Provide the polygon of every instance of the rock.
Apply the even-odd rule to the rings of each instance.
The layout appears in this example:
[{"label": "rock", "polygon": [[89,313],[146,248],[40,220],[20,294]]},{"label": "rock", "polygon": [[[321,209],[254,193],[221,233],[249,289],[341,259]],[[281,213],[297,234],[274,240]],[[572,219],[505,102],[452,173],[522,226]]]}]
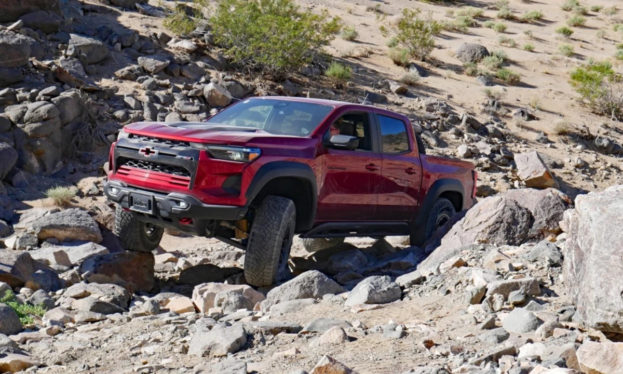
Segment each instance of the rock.
[{"label": "rock", "polygon": [[81,98],[78,90],[69,90],[64,92],[59,96],[51,100],[58,110],[60,119],[63,126],[68,124],[80,118],[85,111],[85,106]]},{"label": "rock", "polygon": [[225,313],[231,313],[236,311],[240,309],[252,310],[255,304],[250,300],[244,297],[241,289],[235,290],[222,291],[215,295],[214,303],[215,307],[220,308]]},{"label": "rock", "polygon": [[0,3],[0,22],[11,22],[17,20],[21,16],[25,14],[39,10],[49,10],[58,13],[59,11],[59,0],[2,0]]},{"label": "rock", "polygon": [[12,308],[5,304],[0,303],[0,334],[10,335],[15,334],[19,332],[23,329],[22,325],[16,312]]},{"label": "rock", "polygon": [[486,47],[479,44],[471,43],[462,43],[456,51],[456,57],[464,63],[477,63],[485,57],[489,56],[489,52]]},{"label": "rock", "polygon": [[579,348],[576,353],[579,366],[583,373],[596,374],[623,373],[623,343],[585,341]]},{"label": "rock", "polygon": [[139,66],[143,68],[147,72],[153,74],[159,73],[165,69],[169,65],[170,61],[164,57],[160,56],[140,56],[137,61]]},{"label": "rock", "polygon": [[32,305],[38,306],[42,306],[46,310],[52,309],[54,306],[54,299],[51,298],[46,291],[40,289],[36,291],[28,298],[28,302]]},{"label": "rock", "polygon": [[23,35],[9,31],[3,30],[5,31],[0,31],[0,48],[3,52],[0,56],[0,68],[11,68],[23,66],[27,63],[31,55],[31,47],[36,42],[32,39]]},{"label": "rock", "polygon": [[213,373],[234,374],[247,374],[247,363],[243,361],[240,361],[234,358],[228,359],[218,362],[212,363],[207,363],[195,368],[193,373],[198,374],[209,374]]},{"label": "rock", "polygon": [[[0,86],[7,86],[24,80],[24,74],[21,68],[10,68],[0,67]],[[1,104],[3,100],[0,100],[0,106],[5,104]]]},{"label": "rock", "polygon": [[147,292],[153,289],[155,283],[154,276],[154,259],[153,254],[149,253],[126,251],[93,256],[86,259],[80,266],[79,270],[82,278],[91,283],[111,283],[119,285],[133,292],[138,291],[142,291]]},{"label": "rock", "polygon": [[559,222],[562,220],[564,211],[568,209],[571,204],[571,199],[565,194],[552,188],[542,190],[532,189],[516,189],[505,192],[504,196],[516,202],[521,206],[529,210],[534,218],[534,222],[530,231],[531,238],[543,238],[550,234],[556,234],[560,233],[560,229]]},{"label": "rock", "polygon": [[118,78],[121,79],[135,81],[139,76],[143,74],[143,73],[140,66],[136,65],[130,65],[115,71],[114,75]]},{"label": "rock", "polygon": [[29,251],[30,255],[35,259],[46,263],[49,265],[61,265],[70,267],[81,264],[87,257],[109,253],[107,248],[97,244],[90,242],[85,244],[77,243],[72,243],[73,245],[54,246],[42,247],[44,248]]},{"label": "rock", "polygon": [[34,29],[40,30],[47,34],[57,32],[62,22],[62,18],[57,14],[53,12],[40,10],[35,12],[27,13],[19,19],[24,23],[24,26]]},{"label": "rock", "polygon": [[112,5],[124,8],[129,9],[135,10],[137,4],[145,3],[147,1],[145,0],[108,0]]},{"label": "rock", "polygon": [[367,257],[360,249],[351,249],[349,250],[341,251],[330,257],[326,267],[328,273],[335,274],[353,271],[357,272],[365,268],[368,263]]},{"label": "rock", "polygon": [[27,252],[17,251],[0,250],[0,282],[5,282],[12,287],[20,287],[24,285],[32,289],[43,289],[47,291],[55,291],[63,287],[63,283],[54,270],[43,264],[34,260]]},{"label": "rock", "polygon": [[69,311],[60,307],[58,307],[47,311],[42,318],[44,323],[51,326],[55,325],[60,326],[64,326],[65,324],[74,322],[74,318],[73,314]]},{"label": "rock", "polygon": [[98,40],[90,37],[76,34],[70,34],[70,39],[68,45],[67,52],[68,56],[79,58],[84,64],[92,64],[100,62],[107,58],[109,54],[108,47]]},{"label": "rock", "polygon": [[54,119],[59,117],[60,113],[57,107],[49,102],[43,101],[39,101],[30,104],[27,106],[27,110],[24,116],[23,121],[27,124],[42,122]]},{"label": "rock", "polygon": [[517,167],[517,174],[520,179],[525,182],[526,186],[538,188],[546,188],[555,186],[557,183],[547,167],[543,162],[539,154],[535,150],[530,152],[514,154],[514,160]]},{"label": "rock", "polygon": [[247,333],[241,325],[228,326],[216,325],[209,332],[202,329],[194,333],[190,341],[188,353],[192,355],[201,356],[225,356],[229,353],[234,353],[241,349],[247,342]]},{"label": "rock", "polygon": [[494,281],[487,285],[487,296],[498,294],[503,295],[504,299],[508,299],[510,293],[514,291],[523,290],[526,295],[533,296],[539,296],[541,293],[540,285],[538,280],[534,278],[521,278],[517,279]]},{"label": "rock", "polygon": [[562,227],[567,236],[563,249],[565,259],[563,265],[563,281],[577,309],[574,319],[588,326],[606,332],[623,334],[623,320],[620,315],[623,310],[623,281],[619,275],[623,270],[623,262],[618,260],[623,257],[623,248],[620,244],[623,240],[623,217],[620,213],[623,208],[623,186],[614,186],[602,191],[577,196],[574,209],[565,212]]},{"label": "rock", "polygon": [[78,283],[71,286],[65,290],[64,296],[79,299],[91,296],[103,301],[111,303],[123,309],[129,308],[128,307],[131,296],[127,289],[116,284]]},{"label": "rock", "polygon": [[352,327],[347,321],[339,319],[327,318],[317,318],[307,324],[303,328],[302,332],[310,332],[323,333],[334,327],[339,327],[345,329]]},{"label": "rock", "polygon": [[406,274],[404,274],[396,278],[395,282],[402,288],[406,288],[410,287],[414,285],[420,284],[426,280],[426,277],[422,275],[419,271],[415,270]]},{"label": "rock", "polygon": [[244,97],[249,94],[250,90],[246,86],[235,80],[229,80],[222,83],[223,87],[234,97],[239,99]]},{"label": "rock", "polygon": [[188,78],[192,80],[198,80],[203,77],[206,73],[205,69],[201,67],[197,64],[193,62],[190,63],[185,65],[180,66],[180,74],[184,77]]},{"label": "rock", "polygon": [[16,150],[8,144],[0,141],[0,160],[2,160],[2,163],[0,163],[0,181],[4,180],[7,176],[13,169],[16,163],[18,158],[18,154]]},{"label": "rock", "polygon": [[510,335],[505,329],[500,327],[501,328],[494,328],[487,331],[479,335],[479,339],[484,343],[491,345],[496,345],[508,339]]},{"label": "rock", "polygon": [[322,273],[316,270],[311,270],[303,273],[296,277],[269,291],[265,299],[262,303],[262,309],[267,310],[271,306],[280,302],[289,300],[309,298],[319,298],[326,294],[337,294],[346,291],[343,287]]},{"label": "rock", "polygon": [[166,44],[171,48],[183,51],[187,53],[191,53],[195,52],[198,48],[197,44],[192,41],[193,40],[185,39],[175,39],[175,38],[171,40]]},{"label": "rock", "polygon": [[394,81],[389,81],[390,90],[394,93],[400,95],[404,95],[408,93],[408,86],[404,84]]},{"label": "rock", "polygon": [[289,333],[295,334],[301,331],[302,328],[303,327],[295,323],[284,322],[274,321],[256,321],[244,325],[246,331],[250,333],[255,333],[260,332],[266,335],[276,335],[284,332]]},{"label": "rock", "polygon": [[527,301],[527,296],[523,289],[522,291],[520,288],[520,290],[516,290],[509,293],[508,299],[508,303],[513,306],[522,305]]},{"label": "rock", "polygon": [[322,334],[318,339],[314,341],[314,345],[324,347],[328,346],[341,344],[348,341],[348,337],[346,333],[342,328],[338,326],[334,326]]},{"label": "rock", "polygon": [[224,268],[211,264],[202,264],[190,267],[186,269],[182,270],[178,279],[178,284],[199,285],[203,283],[218,282],[222,282],[226,279],[235,274],[240,273],[240,269],[236,268]]},{"label": "rock", "polygon": [[11,373],[20,372],[29,368],[33,366],[38,366],[39,364],[36,360],[27,355],[19,353],[11,353],[0,358],[0,372],[7,372]]},{"label": "rock", "polygon": [[561,266],[563,262],[563,257],[561,252],[555,244],[545,240],[540,242],[531,249],[525,256],[528,261],[533,262],[541,261],[545,263],[549,266]]},{"label": "rock", "polygon": [[51,238],[55,238],[61,241],[89,241],[98,243],[102,241],[102,236],[96,221],[84,210],[76,208],[72,208],[45,216],[33,222],[33,228],[39,240],[45,240]]},{"label": "rock", "polygon": [[79,311],[84,312],[89,312],[98,313],[106,315],[106,314],[123,313],[124,309],[112,303],[100,300],[92,296],[89,296],[84,298],[72,301],[72,308]]},{"label": "rock", "polygon": [[215,299],[217,295],[222,292],[233,291],[239,291],[244,298],[248,300],[248,304],[253,305],[265,299],[263,294],[255,290],[251,287],[247,285],[235,285],[220,283],[206,283],[195,286],[192,295],[192,300],[194,304],[201,313],[207,313],[209,309],[215,306]]},{"label": "rock", "polygon": [[182,296],[178,296],[172,298],[166,303],[164,307],[170,311],[177,314],[190,313],[195,313],[195,308],[193,302],[190,298]]},{"label": "rock", "polygon": [[310,374],[355,374],[355,372],[340,362],[329,356],[325,354],[320,360],[312,370]]},{"label": "rock", "polygon": [[514,308],[506,317],[502,322],[502,325],[504,329],[512,333],[522,334],[530,332],[536,330],[542,322],[531,312],[522,308]]},{"label": "rock", "polygon": [[358,283],[356,287],[350,292],[348,298],[344,304],[348,306],[352,306],[360,304],[380,304],[392,302],[400,299],[402,293],[400,288],[397,284],[393,282],[389,276],[371,276]]},{"label": "rock", "polygon": [[232,98],[231,94],[222,86],[214,83],[210,83],[204,87],[203,94],[206,100],[211,107],[222,107],[227,106],[231,102]]}]

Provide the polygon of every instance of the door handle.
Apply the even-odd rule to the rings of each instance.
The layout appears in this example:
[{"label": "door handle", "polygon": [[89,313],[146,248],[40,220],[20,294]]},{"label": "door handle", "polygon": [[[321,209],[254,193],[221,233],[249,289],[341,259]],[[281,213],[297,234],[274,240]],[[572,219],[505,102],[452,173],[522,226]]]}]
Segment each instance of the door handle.
[{"label": "door handle", "polygon": [[368,164],[364,167],[369,171],[378,171],[379,169],[379,168],[376,164],[371,163],[369,164]]},{"label": "door handle", "polygon": [[415,169],[411,167],[410,167],[405,170],[406,173],[412,175],[417,173],[416,169]]}]

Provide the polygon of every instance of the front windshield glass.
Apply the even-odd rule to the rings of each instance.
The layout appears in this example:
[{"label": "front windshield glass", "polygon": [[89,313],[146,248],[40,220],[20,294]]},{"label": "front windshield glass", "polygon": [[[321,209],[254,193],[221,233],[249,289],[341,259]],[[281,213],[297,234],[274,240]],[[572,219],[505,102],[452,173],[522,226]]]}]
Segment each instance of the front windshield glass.
[{"label": "front windshield glass", "polygon": [[269,133],[296,136],[307,136],[313,131],[332,109],[330,106],[312,103],[266,99],[257,100],[249,99],[227,108],[209,119],[207,123],[219,126],[228,126],[260,129]]}]

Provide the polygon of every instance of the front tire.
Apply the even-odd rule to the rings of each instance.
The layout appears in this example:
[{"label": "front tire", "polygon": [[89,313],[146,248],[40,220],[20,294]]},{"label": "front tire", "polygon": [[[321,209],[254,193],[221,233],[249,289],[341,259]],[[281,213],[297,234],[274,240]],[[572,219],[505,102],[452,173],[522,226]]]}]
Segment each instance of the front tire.
[{"label": "front tire", "polygon": [[258,287],[269,286],[286,278],[289,274],[288,261],[296,224],[296,209],[292,200],[283,197],[270,195],[264,199],[256,211],[249,237],[245,255],[244,270],[245,278],[248,284]]},{"label": "front tire", "polygon": [[417,227],[412,230],[411,239],[411,245],[421,245],[431,238],[436,231],[450,221],[456,213],[456,209],[451,201],[445,198],[438,198],[431,208],[426,219],[424,227],[418,228]]},{"label": "front tire", "polygon": [[117,205],[115,212],[115,218],[113,232],[119,239],[122,247],[127,250],[141,252],[150,252],[158,246],[162,237],[164,228],[140,221],[136,215],[130,211],[126,211],[121,207]]}]

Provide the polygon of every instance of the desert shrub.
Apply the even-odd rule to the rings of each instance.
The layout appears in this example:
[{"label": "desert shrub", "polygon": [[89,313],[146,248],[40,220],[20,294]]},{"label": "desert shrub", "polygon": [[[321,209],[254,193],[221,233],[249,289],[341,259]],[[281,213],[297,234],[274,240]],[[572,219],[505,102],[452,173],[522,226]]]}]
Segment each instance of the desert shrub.
[{"label": "desert shrub", "polygon": [[494,55],[489,55],[491,56],[484,57],[480,63],[488,69],[494,71],[501,67],[505,61],[504,59],[498,56]]},{"label": "desert shrub", "polygon": [[393,37],[389,39],[386,44],[388,47],[393,48],[397,46],[398,46],[399,41],[395,38],[397,37]]},{"label": "desert shrub", "polygon": [[509,37],[504,36],[500,36],[498,40],[498,42],[501,46],[502,45],[512,48],[516,47],[517,45],[516,41]]},{"label": "desert shrub", "polygon": [[584,25],[586,21],[585,17],[584,17],[580,15],[575,15],[567,19],[567,24],[570,26],[575,27],[582,26]]},{"label": "desert shrub", "polygon": [[441,21],[440,24],[442,30],[453,32],[466,33],[468,32],[468,26],[467,26],[463,23],[463,20],[459,20],[455,19],[456,20],[448,21]]},{"label": "desert shrub", "polygon": [[511,20],[515,18],[514,17],[512,10],[507,6],[506,6],[499,8],[499,9],[496,16],[501,19]]},{"label": "desert shrub", "polygon": [[603,9],[603,6],[598,5],[595,5],[591,6],[590,10],[593,12],[598,13]]},{"label": "desert shrub", "polygon": [[460,15],[455,18],[455,19],[453,23],[457,29],[461,30],[465,30],[470,27],[478,26],[478,22],[472,17],[468,15]]},{"label": "desert shrub", "polygon": [[615,53],[615,58],[618,60],[623,60],[623,49],[617,49]]},{"label": "desert shrub", "polygon": [[524,50],[529,52],[533,52],[535,49],[534,45],[530,43],[525,43],[527,44],[524,44],[523,48]]},{"label": "desert shrub", "polygon": [[492,28],[494,27],[496,23],[492,20],[488,20],[483,23],[484,28],[485,27],[490,29],[494,29]]},{"label": "desert shrub", "polygon": [[354,27],[350,26],[345,26],[347,27],[343,27],[340,33],[341,38],[345,40],[352,41],[354,40],[358,37],[358,33]]},{"label": "desert shrub", "polygon": [[580,5],[578,1],[576,0],[566,0],[561,7],[563,11],[569,11],[573,10],[573,8]]},{"label": "desert shrub", "polygon": [[173,13],[166,17],[163,23],[164,27],[172,32],[177,35],[185,35],[189,34],[194,31],[197,25],[197,20],[189,15],[183,7],[178,6]]},{"label": "desert shrub", "polygon": [[410,54],[408,50],[406,48],[394,47],[395,48],[390,48],[388,52],[388,56],[394,63],[395,64],[399,66],[406,66],[409,64],[410,60]]},{"label": "desert shrub", "polygon": [[531,11],[524,13],[519,19],[523,22],[532,23],[541,20],[543,17],[543,13],[540,11]]},{"label": "desert shrub", "polygon": [[578,6],[580,5],[573,7],[573,12],[578,15],[586,15],[588,14],[588,10],[583,6]]},{"label": "desert shrub", "polygon": [[611,16],[615,15],[618,11],[617,7],[616,6],[612,6],[604,9],[604,14]]},{"label": "desert shrub", "polygon": [[556,123],[554,127],[554,133],[558,135],[568,135],[573,133],[573,127],[569,122],[563,121],[559,121],[561,122]]},{"label": "desert shrub", "polygon": [[418,83],[420,78],[418,74],[414,73],[406,73],[398,80],[402,83],[410,86],[414,86]]},{"label": "desert shrub", "polygon": [[507,27],[504,23],[497,23],[493,26],[493,30],[499,33],[502,33],[506,31]]},{"label": "desert shrub", "polygon": [[519,83],[520,81],[520,75],[517,73],[509,69],[505,68],[501,68],[496,71],[496,77],[504,82],[508,84],[514,85]]},{"label": "desert shrub", "polygon": [[466,16],[474,18],[482,17],[484,13],[482,9],[469,6],[465,7],[463,7],[458,10],[456,14],[459,16]]},{"label": "desert shrub", "polygon": [[57,186],[47,190],[45,194],[47,197],[52,199],[55,205],[62,207],[68,206],[73,198],[76,196],[76,192],[74,188],[68,187]]},{"label": "desert shrub", "polygon": [[560,45],[559,45],[558,49],[561,54],[567,57],[569,57],[573,55],[574,53],[574,48],[572,45],[566,44],[562,44]]},{"label": "desert shrub", "polygon": [[619,23],[613,25],[613,31],[618,32],[619,32],[623,31],[623,24]]},{"label": "desert shrub", "polygon": [[338,84],[342,84],[350,79],[352,74],[350,67],[344,65],[337,62],[332,62],[325,72],[325,75],[333,81]]},{"label": "desert shrub", "polygon": [[301,67],[312,60],[314,56],[320,53],[321,47],[328,44],[339,30],[339,18],[329,18],[327,13],[317,14],[302,11],[290,0],[260,0],[256,1],[234,0],[219,0],[214,13],[210,20],[215,43],[225,49],[225,55],[233,63],[249,69],[282,76]]},{"label": "desert shrub", "polygon": [[[440,33],[442,27],[440,23],[431,19],[430,16],[426,18],[422,17],[420,9],[404,9],[401,16],[396,25],[392,26],[392,31],[399,45],[407,50],[411,58],[425,59],[435,46],[434,36]],[[391,32],[382,26],[381,32],[385,34]]]},{"label": "desert shrub", "polygon": [[556,33],[560,34],[566,37],[570,37],[574,32],[572,29],[566,26],[563,26],[556,29]]},{"label": "desert shrub", "polygon": [[498,10],[509,6],[509,1],[507,0],[497,0],[495,4],[494,5],[495,9],[499,9]]},{"label": "desert shrub", "polygon": [[4,296],[0,297],[0,303],[4,303],[15,311],[19,318],[20,322],[24,325],[31,325],[34,321],[34,316],[41,317],[45,314],[46,310],[40,305],[34,306],[29,304],[25,304],[19,301],[15,296],[11,290],[7,290]]},{"label": "desert shrub", "polygon": [[466,75],[470,76],[474,76],[478,75],[479,71],[477,63],[469,62],[463,65],[463,71]]},{"label": "desert shrub", "polygon": [[623,84],[621,75],[616,73],[609,62],[605,61],[601,62],[592,62],[577,68],[570,73],[570,82],[575,89],[581,96],[583,101],[596,113],[610,116],[619,121],[623,119]]}]

